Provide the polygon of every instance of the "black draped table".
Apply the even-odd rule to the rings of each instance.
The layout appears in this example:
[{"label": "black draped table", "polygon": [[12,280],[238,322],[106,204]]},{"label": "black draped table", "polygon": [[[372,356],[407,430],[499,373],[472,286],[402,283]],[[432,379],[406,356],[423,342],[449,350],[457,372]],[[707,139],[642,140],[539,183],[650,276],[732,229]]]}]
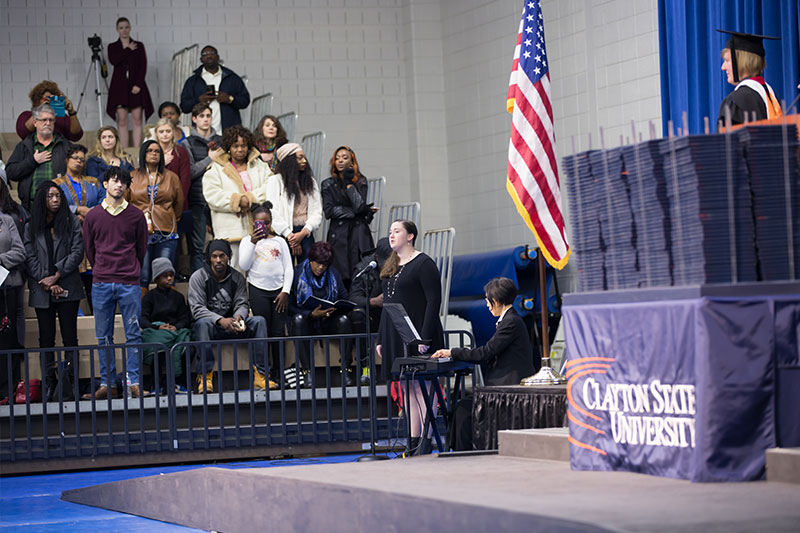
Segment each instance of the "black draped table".
[{"label": "black draped table", "polygon": [[498,431],[509,429],[524,429],[558,427],[567,427],[567,408],[566,385],[528,387],[520,386],[498,386],[478,388],[475,393],[473,407],[473,443],[476,450],[498,449]]}]

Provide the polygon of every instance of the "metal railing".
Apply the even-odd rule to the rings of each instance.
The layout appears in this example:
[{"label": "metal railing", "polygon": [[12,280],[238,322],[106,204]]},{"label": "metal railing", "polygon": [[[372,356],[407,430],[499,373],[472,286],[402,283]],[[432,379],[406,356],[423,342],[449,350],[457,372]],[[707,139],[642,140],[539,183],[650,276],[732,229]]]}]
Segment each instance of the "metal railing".
[{"label": "metal railing", "polygon": [[378,239],[384,236],[382,232],[382,221],[384,206],[384,192],[386,184],[386,179],[383,175],[378,178],[368,178],[368,193],[367,202],[372,204],[374,208],[378,209],[374,216],[370,226],[371,231],[373,235],[373,240],[377,243]]},{"label": "metal railing", "polygon": [[324,154],[326,139],[326,135],[324,131],[319,131],[302,136],[301,144],[307,159],[317,181],[320,183],[329,176],[325,165],[325,154]]},{"label": "metal railing", "polygon": [[[195,69],[200,66],[200,49],[198,43],[184,48],[173,55],[171,63],[171,88],[170,93],[172,97],[172,101],[180,105],[180,98],[184,83],[188,79]],[[183,114],[182,121],[185,125],[190,114]]]},{"label": "metal railing", "polygon": [[[386,384],[375,385],[373,394],[367,385],[346,386],[338,374],[345,370],[335,348],[345,341],[352,345],[354,362],[366,361],[371,377],[379,376],[373,357],[362,357],[366,352],[367,334],[358,334],[180,343],[169,349],[161,344],[82,346],[66,351],[62,348],[0,351],[0,361],[12,375],[13,356],[21,357],[21,377],[29,391],[34,367],[46,376],[45,354],[52,353],[59,368],[69,361],[74,366],[73,399],[66,401],[67,391],[60,390],[53,401],[48,401],[45,386],[41,402],[33,402],[28,394],[24,402],[0,406],[0,459],[5,465],[3,473],[20,473],[53,460],[94,461],[101,457],[124,464],[134,455],[144,464],[149,456],[162,453],[160,461],[191,460],[192,453],[235,449],[240,457],[244,448],[254,448],[257,455],[285,453],[303,444],[321,447],[369,442],[372,429],[378,441],[398,442],[405,437],[405,425],[400,422]],[[96,377],[98,357],[104,352],[122,362],[117,367],[125,376],[127,349],[137,349],[142,386],[152,379],[154,394],[141,398],[131,398],[81,399],[81,394],[94,391],[100,380]],[[308,342],[314,353],[309,388],[289,388],[284,368],[301,371],[298,357],[292,362],[286,347]],[[252,385],[258,353],[275,355],[280,372],[275,372],[279,387],[274,390],[256,390]],[[216,384],[212,391],[194,392],[196,383],[191,360],[200,365],[213,353]],[[475,345],[469,331],[447,332],[446,339],[458,338],[458,345]],[[89,378],[79,378],[78,365],[88,352]],[[152,365],[143,366],[144,349],[153,351]],[[269,355],[264,362],[264,375],[270,375]],[[183,352],[180,367],[173,362],[177,353]],[[450,382],[446,378],[443,385],[449,396]],[[0,394],[14,396],[11,389]]]},{"label": "metal railing", "polygon": [[448,313],[450,286],[452,277],[453,252],[455,235],[455,228],[449,226],[449,228],[425,231],[422,242],[422,251],[431,257],[434,261],[440,273],[441,281],[442,297],[440,311],[440,318],[444,327],[446,327],[446,318]]},{"label": "metal railing", "polygon": [[391,225],[392,222],[399,219],[409,220],[415,223],[419,231],[421,231],[420,216],[421,218],[421,206],[419,202],[411,202],[409,203],[392,205],[389,210],[387,225]]},{"label": "metal railing", "polygon": [[272,114],[272,110],[274,99],[272,93],[266,93],[256,97],[251,101],[250,110],[250,130],[254,131],[261,119],[266,115]]},{"label": "metal railing", "polygon": [[288,141],[293,142],[295,136],[297,120],[298,120],[298,115],[295,111],[291,111],[277,116],[286,133]]}]

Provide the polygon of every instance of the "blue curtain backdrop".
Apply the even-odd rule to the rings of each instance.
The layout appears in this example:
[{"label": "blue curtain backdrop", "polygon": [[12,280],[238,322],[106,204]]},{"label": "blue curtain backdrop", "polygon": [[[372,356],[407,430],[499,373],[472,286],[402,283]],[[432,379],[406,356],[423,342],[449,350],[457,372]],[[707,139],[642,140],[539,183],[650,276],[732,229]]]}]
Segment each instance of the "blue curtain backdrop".
[{"label": "blue curtain backdrop", "polygon": [[767,65],[764,75],[779,97],[789,105],[798,94],[797,86],[800,81],[800,33],[798,29],[800,18],[800,0],[658,0],[662,111],[664,134],[667,135],[668,121],[672,120],[676,129],[682,125],[682,111],[688,112],[689,133],[703,133],[705,116],[709,117],[712,132],[717,128],[715,124],[721,102],[734,87],[726,82],[725,74],[720,70],[722,62],[720,53],[729,37],[716,31],[722,29],[782,37],[780,41],[764,41]]}]

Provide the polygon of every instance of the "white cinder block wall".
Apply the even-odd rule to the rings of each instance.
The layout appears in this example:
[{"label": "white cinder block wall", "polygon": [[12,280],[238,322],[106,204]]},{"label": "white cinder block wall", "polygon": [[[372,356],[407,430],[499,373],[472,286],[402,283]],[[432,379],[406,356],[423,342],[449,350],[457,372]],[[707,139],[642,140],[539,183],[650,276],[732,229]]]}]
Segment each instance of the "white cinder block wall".
[{"label": "white cinder block wall", "polygon": [[[0,0],[0,128],[12,132],[16,116],[29,106],[27,91],[41,79],[55,79],[76,104],[91,60],[86,38],[97,32],[106,44],[117,38],[113,23],[119,15],[131,18],[134,36],[146,44],[150,66],[147,80],[156,104],[169,98],[171,55],[192,43],[217,45],[226,66],[247,77],[252,96],[271,91],[276,97],[276,113],[295,110],[299,113],[297,136],[321,129],[328,133],[327,152],[342,143],[352,146],[368,176],[387,175],[387,202],[422,201],[424,227],[457,227],[456,253],[473,253],[534,242],[504,189],[510,117],[505,110],[508,77],[523,0]],[[631,120],[645,133],[649,120],[661,131],[656,0],[543,0],[559,157],[571,152],[574,137],[577,151],[587,149],[589,132],[595,148],[599,146],[599,127],[604,126],[606,146],[618,146],[620,135],[631,137]],[[96,129],[98,120],[91,78],[80,114],[85,129]]]}]

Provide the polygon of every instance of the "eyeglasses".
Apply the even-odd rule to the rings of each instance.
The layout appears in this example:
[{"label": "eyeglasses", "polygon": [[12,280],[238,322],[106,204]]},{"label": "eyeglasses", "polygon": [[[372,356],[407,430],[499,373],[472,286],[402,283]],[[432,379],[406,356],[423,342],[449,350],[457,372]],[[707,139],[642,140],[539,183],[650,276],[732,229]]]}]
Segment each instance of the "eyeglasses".
[{"label": "eyeglasses", "polygon": [[33,119],[36,121],[39,122],[49,123],[53,123],[55,122],[55,118],[41,118],[37,119]]},{"label": "eyeglasses", "polygon": [[156,154],[161,154],[162,152],[161,150],[157,149],[149,149],[145,151],[149,154],[151,153]]},{"label": "eyeglasses", "polygon": [[72,159],[80,163],[85,163],[87,159],[79,157],[75,156],[71,156],[70,159]]}]

